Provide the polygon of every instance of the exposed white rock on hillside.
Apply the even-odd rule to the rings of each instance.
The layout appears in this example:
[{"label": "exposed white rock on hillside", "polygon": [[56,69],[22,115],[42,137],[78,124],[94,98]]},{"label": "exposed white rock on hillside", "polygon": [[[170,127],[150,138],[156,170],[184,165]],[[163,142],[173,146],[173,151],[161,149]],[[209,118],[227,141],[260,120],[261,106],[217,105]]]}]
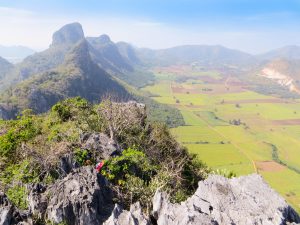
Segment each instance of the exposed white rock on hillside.
[{"label": "exposed white rock on hillside", "polygon": [[271,68],[265,67],[265,68],[261,70],[261,76],[263,76],[269,79],[273,80],[282,86],[284,86],[288,87],[290,91],[294,91],[295,92],[300,93],[300,90],[296,87],[294,83],[294,79],[287,75],[276,70]]}]

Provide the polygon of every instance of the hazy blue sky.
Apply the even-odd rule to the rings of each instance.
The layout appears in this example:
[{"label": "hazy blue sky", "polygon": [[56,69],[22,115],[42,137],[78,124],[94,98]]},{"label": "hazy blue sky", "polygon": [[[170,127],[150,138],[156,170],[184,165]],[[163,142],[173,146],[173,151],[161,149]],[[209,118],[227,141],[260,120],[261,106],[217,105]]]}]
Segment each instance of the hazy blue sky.
[{"label": "hazy blue sky", "polygon": [[82,23],[86,36],[96,36],[105,33],[111,36],[112,40],[117,41],[123,40],[141,47],[161,48],[184,44],[218,44],[254,53],[261,52],[286,45],[300,45],[300,0],[176,0],[55,0],[0,0],[0,26],[1,30],[0,45],[25,45],[37,49],[44,49],[50,44],[52,33],[64,24],[76,21]]}]

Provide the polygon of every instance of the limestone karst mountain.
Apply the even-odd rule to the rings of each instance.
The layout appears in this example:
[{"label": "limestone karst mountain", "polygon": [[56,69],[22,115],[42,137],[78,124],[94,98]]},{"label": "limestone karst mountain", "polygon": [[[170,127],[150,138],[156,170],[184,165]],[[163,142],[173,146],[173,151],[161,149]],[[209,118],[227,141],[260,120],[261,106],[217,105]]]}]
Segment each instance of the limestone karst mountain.
[{"label": "limestone karst mountain", "polygon": [[[4,118],[14,118],[13,114],[8,117],[9,111],[13,112],[28,108],[32,109],[37,113],[41,113],[46,111],[58,101],[70,97],[80,96],[85,98],[92,102],[100,101],[103,96],[108,95],[114,96],[121,101],[130,98],[130,94],[106,72],[102,69],[92,60],[90,56],[88,43],[84,39],[76,45],[66,54],[65,59],[62,64],[55,68],[48,71],[37,74],[9,89],[2,97],[3,108],[2,113]],[[11,110],[12,106],[15,110]]]}]

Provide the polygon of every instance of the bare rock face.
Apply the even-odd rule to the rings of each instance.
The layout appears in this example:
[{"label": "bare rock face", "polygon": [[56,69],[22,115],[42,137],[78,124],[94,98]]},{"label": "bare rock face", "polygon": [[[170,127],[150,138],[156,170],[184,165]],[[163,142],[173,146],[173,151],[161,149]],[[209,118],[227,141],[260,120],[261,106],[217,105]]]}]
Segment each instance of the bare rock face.
[{"label": "bare rock face", "polygon": [[30,215],[38,216],[44,220],[49,221],[55,224],[63,223],[69,225],[182,225],[196,225],[200,224],[209,225],[226,225],[230,224],[241,225],[274,225],[295,224],[300,223],[300,219],[296,212],[287,204],[285,200],[274,191],[263,181],[262,177],[256,174],[236,178],[228,179],[221,176],[213,175],[203,181],[199,182],[199,186],[194,195],[179,204],[170,203],[167,193],[157,191],[153,199],[153,210],[149,217],[144,214],[139,203],[133,204],[129,211],[123,210],[119,205],[115,205],[112,201],[112,194],[106,183],[105,179],[100,175],[91,167],[82,167],[77,169],[73,169],[68,175],[51,186],[47,187],[36,185],[33,187],[28,199],[30,208],[30,212],[23,212],[15,208],[10,202],[4,194],[0,194],[0,225],[29,224],[33,224]]},{"label": "bare rock face", "polygon": [[12,217],[13,211],[13,207],[9,200],[7,198],[4,193],[1,193],[0,198],[0,225],[10,225],[13,219],[13,215]]},{"label": "bare rock face", "polygon": [[[185,203],[179,204],[173,204],[169,202],[168,196],[164,193],[157,191],[154,197],[153,202],[153,215],[156,220],[158,225],[169,225],[176,224],[185,225],[204,224],[202,225],[219,224],[212,219],[208,213],[201,210],[201,208],[198,208],[199,203],[196,203],[195,207],[191,209],[185,206]],[[207,204],[205,201],[205,208]]]},{"label": "bare rock face", "polygon": [[106,134],[102,133],[93,133],[89,134],[83,134],[81,137],[82,147],[83,149],[94,150],[96,154],[97,158],[97,160],[103,159],[107,159],[113,156],[117,155],[121,153],[121,151],[117,143],[113,140],[109,138]]},{"label": "bare rock face", "polygon": [[52,46],[67,44],[74,44],[83,39],[84,39],[84,34],[82,28],[82,26],[78,23],[72,23],[64,26],[53,34],[53,38]]},{"label": "bare rock face", "polygon": [[259,224],[263,225],[286,224],[290,222],[300,223],[300,219],[296,212],[288,205],[285,200],[281,197],[264,182],[261,176],[254,174],[248,176],[238,177],[240,178],[227,179],[221,176],[213,175],[204,181],[199,182],[199,186],[195,194],[185,201],[180,204],[171,204],[165,194],[158,191],[154,196],[153,205],[153,215],[157,221],[157,225],[180,224],[184,225],[209,224],[237,224],[246,225]]},{"label": "bare rock face", "polygon": [[60,158],[60,163],[59,167],[60,171],[63,175],[65,175],[69,174],[72,170],[80,167],[80,165],[76,160],[74,154],[75,153],[69,153],[67,154],[66,154]]},{"label": "bare rock face", "polygon": [[152,224],[150,222],[142,212],[142,211],[141,207],[139,203],[134,203],[136,204],[131,205],[130,211],[123,210],[119,205],[115,205],[115,207],[113,211],[111,216],[109,218],[103,225],[148,225]]},{"label": "bare rock face", "polygon": [[114,207],[110,190],[106,185],[104,178],[97,174],[95,170],[91,167],[81,167],[81,168],[73,170],[70,174],[47,189],[43,196],[48,198],[48,202],[45,214],[45,218],[55,223],[61,223],[63,222],[69,225],[96,225],[100,224],[110,216]]},{"label": "bare rock face", "polygon": [[22,211],[17,209],[9,200],[5,194],[1,192],[0,195],[0,225],[12,225],[19,224],[21,225],[21,222],[27,223],[27,222],[31,223],[31,220],[27,218],[29,217],[29,211]]},{"label": "bare rock face", "polygon": [[47,207],[47,203],[48,199],[43,195],[41,194],[45,192],[46,188],[44,185],[40,184],[35,184],[30,186],[29,185],[28,189],[31,190],[27,198],[28,203],[31,213],[40,218],[44,216],[43,215]]}]

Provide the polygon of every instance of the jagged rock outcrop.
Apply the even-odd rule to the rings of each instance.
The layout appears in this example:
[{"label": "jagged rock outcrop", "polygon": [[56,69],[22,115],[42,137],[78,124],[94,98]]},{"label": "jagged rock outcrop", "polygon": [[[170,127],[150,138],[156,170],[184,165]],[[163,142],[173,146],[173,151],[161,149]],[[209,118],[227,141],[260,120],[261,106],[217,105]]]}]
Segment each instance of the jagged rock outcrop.
[{"label": "jagged rock outcrop", "polygon": [[30,218],[28,222],[29,213],[26,211],[22,211],[17,209],[9,200],[5,194],[1,192],[0,195],[0,225],[14,225],[16,224],[21,225],[22,223],[24,224],[28,223],[26,222],[32,223]]},{"label": "jagged rock outcrop", "polygon": [[273,190],[264,182],[261,176],[255,174],[251,175],[232,179],[227,179],[221,176],[211,175],[207,180],[199,182],[199,186],[195,194],[185,201],[180,204],[171,204],[166,194],[158,192],[155,194],[153,202],[153,215],[156,219],[158,225],[179,224],[185,225],[208,224],[239,224],[243,225],[258,224],[264,225],[285,224],[288,222],[295,222],[299,223],[300,219],[296,212],[286,203],[286,201]]},{"label": "jagged rock outcrop", "polygon": [[123,210],[119,205],[115,205],[115,207],[110,218],[102,225],[151,225],[150,221],[142,212],[142,211],[141,207],[139,203],[134,203],[136,204],[131,205],[130,211]]},{"label": "jagged rock outcrop", "polygon": [[13,211],[13,206],[10,201],[9,201],[4,193],[1,193],[0,196],[0,205],[1,203],[0,210],[0,224],[3,225],[7,225],[11,224],[11,223],[13,219],[13,215],[12,217]]},{"label": "jagged rock outcrop", "polygon": [[69,174],[72,170],[80,167],[80,165],[76,160],[74,154],[75,153],[70,153],[66,154],[60,158],[60,163],[59,168],[61,173],[65,175]]},{"label": "jagged rock outcrop", "polygon": [[29,200],[30,209],[32,213],[56,224],[64,222],[69,225],[97,225],[101,224],[108,219],[114,209],[114,205],[112,201],[112,194],[106,183],[105,179],[96,172],[93,167],[88,166],[75,169],[63,179],[56,182],[56,183],[49,187],[44,192],[39,190],[37,191],[33,189],[30,195]]},{"label": "jagged rock outcrop", "polygon": [[193,225],[200,224],[206,225],[211,224],[217,225],[218,223],[211,218],[209,214],[209,203],[204,200],[200,202],[195,202],[194,208],[188,208],[185,203],[179,204],[174,204],[170,203],[169,199],[166,193],[162,193],[157,191],[154,197],[153,202],[153,216],[157,222],[158,225],[163,225],[180,224],[185,225],[189,224]]},{"label": "jagged rock outcrop", "polygon": [[117,155],[121,153],[121,150],[117,143],[106,135],[107,134],[101,133],[92,133],[88,134],[89,133],[81,135],[82,149],[86,149],[90,150],[95,151],[96,155],[96,158],[98,161],[102,159],[107,159],[110,157]]},{"label": "jagged rock outcrop", "polygon": [[46,191],[45,195],[50,196],[47,209],[46,210],[46,218],[55,223],[66,222],[67,224],[82,225],[94,225],[102,223],[110,216],[114,206],[112,200],[110,189],[106,186],[104,178],[98,175],[92,167],[82,167],[82,168],[75,170],[62,180],[56,183]]},{"label": "jagged rock outcrop", "polygon": [[[228,179],[221,176],[213,175],[203,181],[199,182],[199,186],[195,194],[180,204],[170,203],[167,193],[157,191],[153,199],[153,210],[149,217],[144,214],[139,203],[136,203],[131,206],[130,211],[123,210],[119,205],[115,205],[112,200],[112,194],[106,183],[105,179],[100,175],[91,167],[82,167],[78,169],[75,169],[67,176],[46,189],[42,186],[34,186],[29,197],[30,213],[33,215],[42,217],[48,221],[55,223],[63,222],[70,225],[168,225],[225,224],[248,225],[252,224],[263,225],[271,225],[296,224],[300,222],[300,219],[296,212],[287,204],[285,200],[274,191],[263,181],[262,177],[256,174],[232,179]],[[1,195],[0,202],[0,224],[15,224],[26,221],[31,224],[31,220],[21,215],[19,211],[10,203],[4,195]]]},{"label": "jagged rock outcrop", "polygon": [[[281,197],[264,182],[261,176],[256,174],[238,178],[228,179],[221,176],[214,175],[210,176],[207,180],[199,182],[199,186],[195,194],[180,204],[171,204],[167,194],[159,191],[157,191],[153,199],[153,213],[148,221],[152,224],[159,225],[223,225],[233,224],[240,225],[251,225],[255,224],[268,225],[295,224],[300,222],[300,219],[296,212],[288,205],[285,200]],[[115,208],[114,212],[105,225],[121,225],[126,224],[122,221],[129,221],[133,213],[131,208],[130,212]],[[133,223],[125,223],[137,225],[147,223],[143,216],[142,212],[135,211],[134,217],[135,219]]]}]

